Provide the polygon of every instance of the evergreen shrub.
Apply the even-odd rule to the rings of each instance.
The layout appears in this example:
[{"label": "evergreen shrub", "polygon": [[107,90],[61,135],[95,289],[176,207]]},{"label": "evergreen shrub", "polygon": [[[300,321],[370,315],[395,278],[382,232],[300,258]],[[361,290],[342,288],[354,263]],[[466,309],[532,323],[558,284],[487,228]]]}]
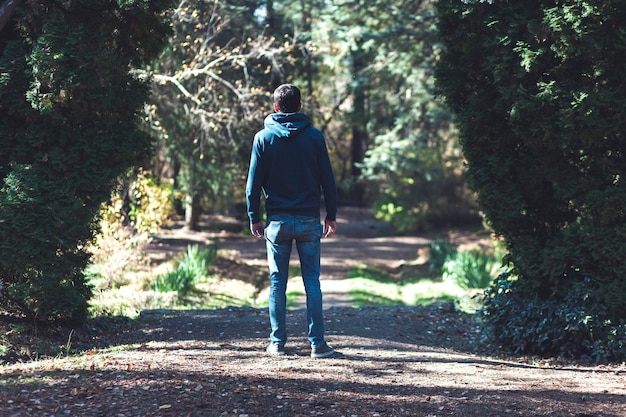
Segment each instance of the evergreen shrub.
[{"label": "evergreen shrub", "polygon": [[626,166],[624,63],[626,59],[626,8],[617,0],[531,1],[501,2],[443,0],[438,2],[439,30],[444,47],[436,72],[438,86],[456,117],[467,166],[468,183],[477,193],[480,206],[496,235],[504,239],[511,269],[510,275],[503,275],[487,295],[483,312],[488,332],[496,343],[515,351],[543,354],[566,354],[600,360],[626,360],[623,345],[626,316]]},{"label": "evergreen shrub", "polygon": [[169,0],[86,1],[71,0],[62,2],[24,2],[8,25],[0,33],[0,237],[0,310],[44,321],[54,319],[79,320],[85,318],[91,290],[83,272],[89,260],[86,248],[98,227],[98,215],[101,204],[108,199],[116,178],[148,155],[151,147],[151,138],[138,128],[138,114],[150,93],[147,81],[135,77],[129,70],[155,56],[165,42],[169,29],[162,12],[173,3]]}]

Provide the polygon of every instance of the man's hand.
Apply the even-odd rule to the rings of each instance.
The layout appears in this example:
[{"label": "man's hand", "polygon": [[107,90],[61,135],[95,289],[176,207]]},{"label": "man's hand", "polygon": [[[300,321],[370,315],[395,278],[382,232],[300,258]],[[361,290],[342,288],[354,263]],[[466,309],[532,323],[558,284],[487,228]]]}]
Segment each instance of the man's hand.
[{"label": "man's hand", "polygon": [[264,224],[261,220],[261,222],[255,223],[250,225],[250,228],[252,235],[260,239],[264,238]]},{"label": "man's hand", "polygon": [[337,225],[336,221],[329,220],[325,220],[323,230],[323,236],[327,238],[333,236],[335,233],[337,229]]}]

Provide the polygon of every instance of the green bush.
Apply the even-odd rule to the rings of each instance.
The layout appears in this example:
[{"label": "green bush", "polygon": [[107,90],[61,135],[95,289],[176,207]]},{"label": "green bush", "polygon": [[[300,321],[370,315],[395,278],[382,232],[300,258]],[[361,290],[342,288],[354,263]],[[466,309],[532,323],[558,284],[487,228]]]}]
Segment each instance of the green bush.
[{"label": "green bush", "polygon": [[542,299],[536,296],[523,296],[519,294],[532,294],[527,290],[519,287],[525,284],[503,273],[486,293],[485,303],[479,314],[489,323],[485,328],[485,339],[496,340],[503,348],[519,353],[529,353],[545,355],[557,355],[587,358],[596,362],[610,362],[621,361],[626,355],[626,323],[613,321],[602,301],[602,297],[598,287],[593,280],[588,278],[570,288],[562,299],[551,297]]},{"label": "green bush", "polygon": [[123,198],[128,205],[128,222],[136,232],[140,233],[155,234],[169,219],[174,213],[174,195],[173,186],[170,182],[158,181],[149,173],[140,168],[130,171],[121,183],[117,198]]},{"label": "green bush", "polygon": [[442,273],[444,264],[450,257],[454,257],[458,252],[456,246],[448,241],[439,240],[430,243],[428,246],[429,252],[428,266],[430,272],[439,275]]},{"label": "green bush", "polygon": [[445,240],[440,240],[429,243],[428,247],[429,251],[428,267],[430,272],[436,276],[441,276],[443,281],[452,282],[461,288],[466,289],[480,289],[489,287],[496,276],[497,277],[502,262],[497,259],[500,251],[494,250],[495,254],[485,252],[478,250],[473,250],[459,251],[455,245]]},{"label": "green bush", "polygon": [[42,321],[58,318],[76,320],[85,318],[88,300],[91,295],[91,287],[85,280],[82,269],[87,263],[88,255],[81,250],[89,237],[89,210],[85,209],[78,198],[71,198],[71,184],[60,184],[55,180],[43,179],[36,168],[24,164],[12,166],[12,173],[7,175],[0,191],[0,263],[0,308],[9,313],[23,315]]},{"label": "green bush", "polygon": [[167,183],[158,183],[147,173],[141,169],[133,169],[118,178],[118,184],[113,191],[109,202],[102,205],[99,214],[98,232],[87,248],[91,254],[90,263],[85,272],[90,282],[98,289],[119,287],[131,281],[134,273],[148,267],[149,261],[145,249],[152,235],[165,224],[174,210],[171,185]]},{"label": "green bush", "polygon": [[[481,209],[495,234],[504,238],[515,281],[509,285],[507,280],[500,282],[488,299],[486,320],[493,328],[494,341],[530,353],[559,352],[562,348],[568,353],[626,359],[621,344],[620,326],[626,323],[626,205],[626,144],[624,140],[626,96],[622,63],[626,61],[625,8],[618,0],[528,1],[501,2],[441,0],[437,2],[439,31],[444,48],[436,69],[438,87],[456,117],[467,168],[468,183],[477,193]],[[583,302],[576,296],[588,296]]]},{"label": "green bush", "polygon": [[87,247],[98,227],[98,215],[101,204],[108,199],[115,179],[149,154],[152,139],[138,128],[138,116],[149,93],[149,84],[128,70],[143,64],[156,55],[165,42],[170,30],[161,13],[172,4],[171,0],[128,0],[121,8],[118,1],[84,2],[80,1],[48,2],[42,8],[40,2],[24,2],[0,34],[0,237],[0,310],[42,321],[57,319],[80,320],[86,317],[91,290],[83,272],[89,261]]},{"label": "green bush", "polygon": [[151,288],[156,291],[165,292],[176,291],[180,297],[186,296],[200,280],[206,277],[208,272],[209,267],[215,263],[217,258],[217,244],[212,244],[201,251],[198,245],[189,245],[182,259],[178,263],[174,270],[158,276],[155,282],[152,283]]}]

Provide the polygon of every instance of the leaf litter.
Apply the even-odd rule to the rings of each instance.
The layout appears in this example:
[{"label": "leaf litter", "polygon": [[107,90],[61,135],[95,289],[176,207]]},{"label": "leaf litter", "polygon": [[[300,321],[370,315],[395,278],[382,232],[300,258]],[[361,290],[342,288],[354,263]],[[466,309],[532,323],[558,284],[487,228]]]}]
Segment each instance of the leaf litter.
[{"label": "leaf litter", "polygon": [[[449,304],[435,304],[424,307],[400,307],[330,308],[326,312],[328,342],[339,352],[331,359],[311,359],[306,337],[306,314],[304,310],[289,311],[288,322],[291,338],[287,343],[288,355],[278,358],[268,356],[264,350],[267,340],[267,310],[248,308],[195,311],[147,311],[138,320],[100,319],[74,331],[71,354],[7,364],[0,368],[0,416],[20,417],[33,416],[226,416],[230,417],[381,416],[429,417],[434,416],[591,416],[614,417],[626,415],[626,367],[622,365],[603,366],[579,364],[557,359],[504,356],[496,349],[480,343],[480,328],[471,316],[458,312]],[[58,337],[58,346],[64,344],[61,332]]]}]

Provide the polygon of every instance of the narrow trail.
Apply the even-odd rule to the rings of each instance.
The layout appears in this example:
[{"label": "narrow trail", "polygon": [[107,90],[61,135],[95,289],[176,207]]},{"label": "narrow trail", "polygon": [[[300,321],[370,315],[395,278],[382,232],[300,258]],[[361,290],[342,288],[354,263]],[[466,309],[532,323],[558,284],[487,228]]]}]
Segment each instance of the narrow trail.
[{"label": "narrow trail", "polygon": [[[416,258],[418,250],[436,237],[399,237],[386,234],[368,219],[340,218],[338,236],[323,241],[322,284],[325,295],[326,333],[337,354],[328,359],[312,360],[306,336],[306,316],[300,309],[287,312],[289,333],[288,354],[279,358],[267,356],[268,309],[230,308],[215,310],[145,310],[136,321],[104,316],[70,332],[72,352],[0,367],[0,416],[14,417],[105,416],[128,417],[340,417],[477,417],[531,416],[540,417],[621,417],[626,415],[626,365],[592,366],[546,358],[504,356],[481,343],[480,327],[474,319],[446,305],[347,308],[341,305],[349,301],[345,289],[346,272],[356,265],[371,265],[392,270]],[[188,233],[175,227],[164,233],[151,256],[165,259],[184,250],[187,245],[219,239],[219,249],[236,251],[239,260],[260,267],[266,267],[264,242],[242,235],[240,223],[238,231],[224,232],[207,231]],[[476,244],[478,237],[459,234],[451,237],[456,244]],[[67,332],[59,333],[58,345],[68,345]]]},{"label": "narrow trail", "polygon": [[[337,219],[339,232],[331,238],[322,240],[321,277],[322,288],[324,295],[324,308],[352,306],[347,289],[346,280],[348,272],[353,268],[366,265],[389,271],[397,270],[402,264],[416,259],[420,248],[428,244],[433,238],[413,236],[397,236],[390,225],[384,222],[374,220],[371,211],[367,209],[346,207],[341,209]],[[234,252],[239,260],[249,265],[266,267],[266,251],[264,241],[244,235],[241,231],[246,225],[231,219],[222,218],[205,221],[200,232],[191,232],[184,229],[180,223],[171,228],[165,230],[158,236],[159,246],[151,249],[152,260],[162,261],[185,249],[188,244],[199,243],[207,243],[217,239],[219,250]],[[300,277],[291,277],[287,289],[305,293]],[[305,308],[305,297],[303,296],[290,308],[294,309]],[[294,244],[291,260],[292,266],[298,266],[298,255]],[[219,227],[224,228],[216,232]]]},{"label": "narrow trail", "polygon": [[[324,309],[352,306],[347,289],[346,281],[348,272],[356,267],[366,266],[379,268],[392,273],[396,271],[404,264],[414,262],[418,257],[420,249],[437,239],[447,239],[461,246],[484,245],[486,236],[460,232],[449,232],[419,236],[398,236],[388,223],[375,220],[370,209],[343,207],[339,211],[337,219],[338,227],[337,234],[330,238],[322,240],[321,275],[320,279],[324,296]],[[241,232],[248,224],[231,218],[214,217],[204,221],[199,232],[191,232],[184,229],[180,223],[162,232],[158,237],[159,245],[151,249],[151,257],[157,261],[162,261],[185,249],[188,244],[199,243],[207,243],[217,240],[219,249],[233,252],[241,262],[262,268],[266,267],[266,252],[264,240],[256,239]],[[290,278],[287,290],[296,290],[303,293],[304,289],[300,277]],[[305,300],[303,295],[292,307],[292,309],[305,308]],[[291,260],[293,266],[298,266],[298,255],[294,244]]]}]

